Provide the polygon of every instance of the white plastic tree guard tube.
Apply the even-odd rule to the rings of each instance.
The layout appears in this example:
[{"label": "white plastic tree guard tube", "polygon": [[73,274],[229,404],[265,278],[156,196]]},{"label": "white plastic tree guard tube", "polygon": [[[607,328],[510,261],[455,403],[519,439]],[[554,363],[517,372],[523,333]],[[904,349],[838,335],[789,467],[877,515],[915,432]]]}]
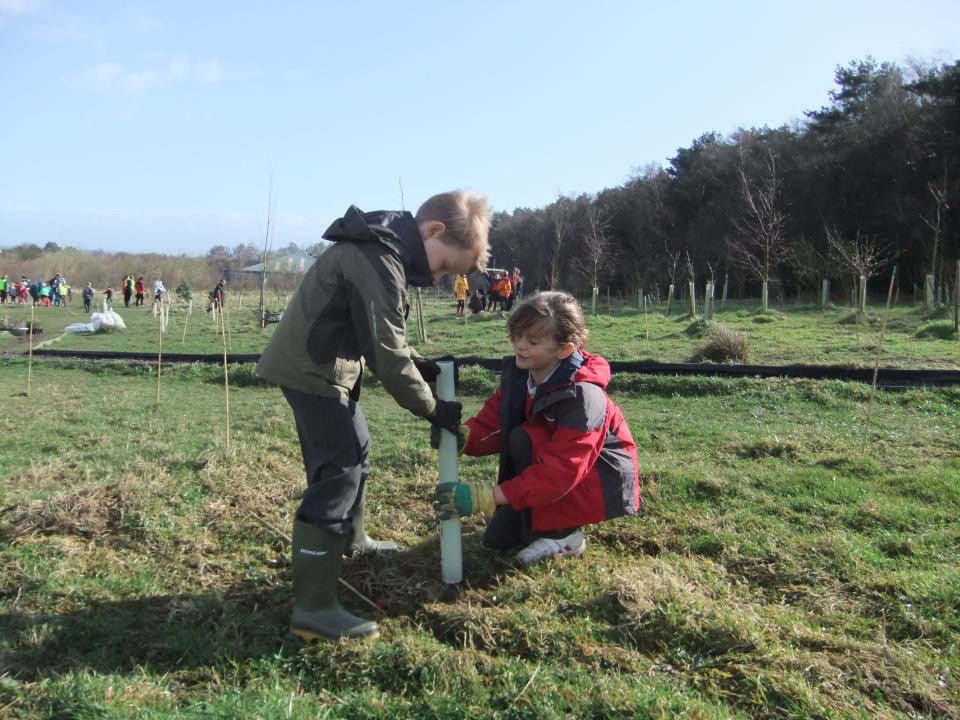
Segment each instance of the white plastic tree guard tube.
[{"label": "white plastic tree guard tube", "polygon": [[[441,566],[443,582],[449,584],[460,583],[463,579],[462,556],[462,535],[460,519],[441,520]],[[458,452],[456,435],[442,429],[439,450],[439,483],[458,482]],[[439,399],[451,401],[456,399],[454,376],[454,363],[450,361],[438,362],[440,373],[437,380],[437,392]]]}]

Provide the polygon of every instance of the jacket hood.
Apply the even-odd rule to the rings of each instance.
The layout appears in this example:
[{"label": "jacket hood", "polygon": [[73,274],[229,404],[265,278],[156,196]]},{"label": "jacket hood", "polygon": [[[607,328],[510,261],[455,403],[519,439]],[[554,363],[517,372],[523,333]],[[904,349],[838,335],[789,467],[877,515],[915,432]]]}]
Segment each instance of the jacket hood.
[{"label": "jacket hood", "polygon": [[395,253],[400,259],[405,269],[407,282],[415,286],[429,286],[434,283],[420,230],[412,214],[405,211],[382,211],[364,212],[352,204],[341,218],[334,221],[323,234],[322,238],[336,242],[379,242]]},{"label": "jacket hood", "polygon": [[542,383],[537,393],[537,398],[547,395],[556,390],[577,382],[589,382],[605,389],[610,379],[610,370],[609,363],[603,358],[580,349],[575,351],[557,367],[547,380]]},{"label": "jacket hood", "polygon": [[579,353],[583,358],[583,363],[576,371],[574,377],[574,382],[588,382],[605,389],[609,383],[611,377],[611,373],[609,364],[602,356],[590,354],[580,349]]}]

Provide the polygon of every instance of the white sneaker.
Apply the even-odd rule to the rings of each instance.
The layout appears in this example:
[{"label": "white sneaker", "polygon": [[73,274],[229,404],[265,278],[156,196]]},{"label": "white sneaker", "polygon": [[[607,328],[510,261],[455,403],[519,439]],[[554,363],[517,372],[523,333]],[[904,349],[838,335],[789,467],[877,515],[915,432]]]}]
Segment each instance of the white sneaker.
[{"label": "white sneaker", "polygon": [[545,538],[539,538],[518,553],[514,556],[522,565],[527,566],[552,557],[572,557],[580,555],[585,550],[585,538],[579,529],[567,536],[559,539]]}]

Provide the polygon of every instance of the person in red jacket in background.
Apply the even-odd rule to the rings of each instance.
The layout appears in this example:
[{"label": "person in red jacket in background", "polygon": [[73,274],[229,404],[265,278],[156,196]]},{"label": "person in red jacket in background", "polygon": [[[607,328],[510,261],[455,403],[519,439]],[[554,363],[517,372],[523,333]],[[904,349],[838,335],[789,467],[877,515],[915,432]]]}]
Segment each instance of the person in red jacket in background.
[{"label": "person in red jacket in background", "polygon": [[[510,317],[507,326],[516,356],[505,358],[500,388],[488,399],[478,414],[459,427],[458,444],[463,454],[478,456],[500,453],[498,484],[492,487],[474,483],[443,483],[436,488],[435,505],[442,520],[483,511],[491,516],[484,534],[484,544],[504,552],[522,546],[515,558],[524,566],[552,557],[574,557],[584,552],[582,526],[637,513],[641,499],[636,447],[622,412],[604,391],[610,379],[609,363],[584,349],[588,334],[577,299],[564,292],[542,292],[519,304]],[[438,447],[440,432],[431,432],[431,444]]]}]

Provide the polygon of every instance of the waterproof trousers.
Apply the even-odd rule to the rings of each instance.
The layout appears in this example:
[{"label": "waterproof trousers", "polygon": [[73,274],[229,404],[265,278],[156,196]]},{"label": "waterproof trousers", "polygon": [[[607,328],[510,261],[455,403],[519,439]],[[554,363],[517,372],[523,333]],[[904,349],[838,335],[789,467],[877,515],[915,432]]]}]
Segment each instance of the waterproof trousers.
[{"label": "waterproof trousers", "polygon": [[360,497],[370,471],[368,459],[370,444],[369,430],[360,407],[355,401],[321,397],[282,387],[284,395],[294,414],[306,474],[307,484],[296,518],[339,536],[349,536],[352,531],[353,510],[356,500]]}]

